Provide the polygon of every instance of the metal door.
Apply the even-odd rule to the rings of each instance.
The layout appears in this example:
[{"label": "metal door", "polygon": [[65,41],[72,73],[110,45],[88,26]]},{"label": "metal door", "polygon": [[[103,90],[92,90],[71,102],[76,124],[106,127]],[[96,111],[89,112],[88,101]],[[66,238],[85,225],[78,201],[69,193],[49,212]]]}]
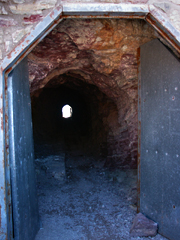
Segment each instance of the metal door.
[{"label": "metal door", "polygon": [[139,107],[139,119],[141,122],[141,134],[140,169],[140,211],[159,224],[159,233],[173,240],[180,240],[180,62],[170,50],[157,40],[154,40],[142,46],[140,50],[140,57],[141,87],[140,93],[141,103]]},{"label": "metal door", "polygon": [[39,228],[38,209],[36,190],[36,183],[35,179],[33,145],[32,130],[31,107],[31,102],[29,88],[28,70],[27,59],[25,59],[17,65],[13,71],[9,74],[8,81],[8,104],[9,126],[9,138],[10,160],[11,179],[12,195],[13,219],[14,232],[14,236],[15,240],[33,240]]}]

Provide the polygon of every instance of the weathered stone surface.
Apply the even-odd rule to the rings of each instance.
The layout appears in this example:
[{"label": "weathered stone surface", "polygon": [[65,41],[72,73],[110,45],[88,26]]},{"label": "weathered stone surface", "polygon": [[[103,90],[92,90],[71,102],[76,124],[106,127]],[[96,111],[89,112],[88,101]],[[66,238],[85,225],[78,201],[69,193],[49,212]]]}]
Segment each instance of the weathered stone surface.
[{"label": "weathered stone surface", "polygon": [[11,41],[6,41],[5,44],[5,51],[8,52],[9,52],[11,44]]},{"label": "weathered stone surface", "polygon": [[0,48],[0,59],[2,59],[2,52]]},{"label": "weathered stone surface", "polygon": [[3,42],[3,38],[0,34],[0,44],[4,43]]},{"label": "weathered stone surface", "polygon": [[4,6],[0,6],[0,15],[7,15],[8,13],[5,8]]},{"label": "weathered stone surface", "polygon": [[26,34],[29,33],[32,27],[30,26],[26,27],[25,29],[21,29],[14,32],[12,35],[13,42],[17,43],[18,42],[19,42],[22,37]]},{"label": "weathered stone surface", "polygon": [[41,19],[42,19],[43,16],[39,14],[35,14],[37,15],[31,15],[27,17],[24,17],[24,20],[25,24],[30,24],[36,22],[37,22]]},{"label": "weathered stone surface", "polygon": [[180,5],[180,4],[179,0],[170,0],[171,3],[172,1],[172,3]]},{"label": "weathered stone surface", "polygon": [[65,160],[65,156],[64,153],[61,152],[59,156],[53,155],[51,155],[42,160],[43,159],[36,159],[35,161],[36,167],[36,171],[38,175],[40,175],[44,172],[51,178],[53,177],[61,182],[64,182],[66,178]]},{"label": "weathered stone surface", "polygon": [[130,231],[130,236],[133,237],[152,237],[156,235],[157,233],[157,223],[145,217],[142,213],[138,213],[133,222],[133,223],[132,227]]},{"label": "weathered stone surface", "polygon": [[9,6],[12,13],[15,14],[41,14],[42,12],[42,10],[47,10],[45,9],[53,8],[55,6],[56,0],[52,0],[50,1],[36,1],[36,3],[27,3],[15,5],[11,5]]},{"label": "weathered stone surface", "polygon": [[160,9],[165,12],[169,10],[170,8],[171,7],[169,3],[154,3],[154,6]]},{"label": "weathered stone surface", "polygon": [[180,13],[180,7],[178,7],[172,11],[169,15],[169,17],[172,23],[176,28],[177,29],[180,31],[180,16],[179,11]]},{"label": "weathered stone surface", "polygon": [[24,3],[26,1],[22,0],[13,0],[14,3]]},{"label": "weathered stone surface", "polygon": [[[16,24],[12,24],[11,22],[8,24],[3,21],[0,25],[2,27],[6,27],[11,30],[11,34],[18,30],[23,30],[26,24],[33,25],[33,28],[42,18],[34,16],[42,15],[44,18],[57,4],[72,3],[79,3],[79,0],[74,1],[68,0],[69,1],[63,0],[15,0],[10,1],[6,0],[0,0],[0,15],[7,15],[11,16],[14,20]],[[163,16],[178,30],[180,31],[180,17],[179,13],[180,9],[180,4],[178,0],[168,0],[164,1],[152,0],[120,0],[112,1],[114,0],[106,0],[102,3],[126,3],[135,5],[137,4],[154,5],[158,10],[162,11]],[[102,43],[101,36],[98,37],[94,43],[94,52],[96,47],[101,47],[105,50],[106,46],[104,45],[107,43]],[[107,66],[113,64],[111,58],[109,59],[104,59],[103,64]],[[112,41],[109,41],[109,44],[113,44],[113,38],[116,38],[117,35],[119,40],[118,31],[113,36],[107,35],[107,38],[110,37]],[[83,0],[82,3],[101,3],[97,0],[92,1],[88,0]],[[9,51],[11,51],[14,46],[14,42],[10,42]],[[77,40],[77,44],[79,40],[79,49],[81,44],[82,39],[80,36]],[[121,46],[122,51],[126,49],[126,44]],[[5,49],[2,49],[3,57],[6,54]],[[107,74],[112,71],[106,67]],[[105,30],[103,30],[99,31],[100,36]],[[12,25],[15,28],[10,29]],[[6,40],[4,37],[4,43]]]},{"label": "weathered stone surface", "polygon": [[2,27],[6,27],[15,26],[17,23],[18,22],[14,20],[14,19],[6,17],[0,17],[0,26]]},{"label": "weathered stone surface", "polygon": [[[103,116],[103,124],[105,129],[108,129],[107,138],[107,158],[106,165],[112,165],[116,164],[126,167],[136,167],[137,149],[137,98],[138,94],[137,67],[137,51],[140,45],[156,37],[154,30],[143,21],[139,20],[78,20],[65,20],[56,27],[28,56],[29,62],[29,69],[31,89],[31,94],[40,88],[46,86],[51,79],[56,79],[56,84],[63,84],[67,82],[67,78],[60,78],[63,74],[73,77],[89,84],[95,85],[110,99],[115,103],[116,108],[111,106],[111,111],[104,109],[110,108],[107,105],[101,106],[102,112],[98,114]],[[110,111],[106,116],[103,111]]]}]

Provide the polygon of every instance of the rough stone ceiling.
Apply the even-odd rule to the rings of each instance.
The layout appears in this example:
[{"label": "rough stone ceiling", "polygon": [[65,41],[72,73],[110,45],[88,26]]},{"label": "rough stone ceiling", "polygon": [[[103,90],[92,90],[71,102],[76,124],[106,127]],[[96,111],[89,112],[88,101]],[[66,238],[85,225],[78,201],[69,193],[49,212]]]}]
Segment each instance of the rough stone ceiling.
[{"label": "rough stone ceiling", "polygon": [[143,20],[105,20],[101,19],[91,20],[83,20],[77,19],[75,20],[65,20],[61,23],[39,44],[35,48],[28,56],[30,72],[31,92],[40,87],[43,87],[52,77],[69,72],[68,74],[76,73],[91,84],[99,85],[100,88],[104,91],[107,86],[111,88],[128,88],[133,85],[133,80],[136,80],[136,86],[137,84],[137,51],[138,47],[156,37],[155,31]]},{"label": "rough stone ceiling", "polygon": [[42,42],[38,44],[28,56],[29,66],[30,83],[31,95],[37,95],[37,90],[46,87],[57,87],[63,84],[77,86],[73,88],[82,88],[83,84],[79,84],[79,80],[84,83],[94,85],[110,99],[116,104],[117,110],[117,114],[112,112],[107,116],[106,124],[109,130],[107,138],[109,149],[109,157],[116,162],[120,162],[126,165],[133,165],[130,163],[136,161],[137,151],[137,125],[138,77],[138,50],[141,45],[153,39],[158,37],[157,33],[143,20],[120,19],[66,19],[61,22]]}]

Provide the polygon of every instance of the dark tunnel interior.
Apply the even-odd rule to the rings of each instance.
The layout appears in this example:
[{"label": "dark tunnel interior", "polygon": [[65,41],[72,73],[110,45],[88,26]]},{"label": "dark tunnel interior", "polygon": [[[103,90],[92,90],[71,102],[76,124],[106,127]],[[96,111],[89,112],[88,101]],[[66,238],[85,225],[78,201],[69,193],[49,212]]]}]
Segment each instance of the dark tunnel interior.
[{"label": "dark tunnel interior", "polygon": [[[58,154],[59,151],[71,152],[73,154],[91,155],[98,158],[106,157],[108,153],[107,146],[107,137],[110,130],[108,126],[107,119],[112,112],[117,111],[116,106],[112,100],[110,99],[95,86],[69,76],[62,76],[68,80],[63,84],[57,84],[57,79],[53,79],[42,89],[36,91],[32,97],[32,112],[35,158],[52,154]],[[62,107],[67,104],[71,106],[73,113],[71,118],[62,118]]]},{"label": "dark tunnel interior", "polygon": [[[119,236],[119,230],[122,224],[116,216],[117,206],[121,203],[119,210],[124,209],[130,220],[135,214],[137,194],[136,185],[136,170],[132,169],[119,169],[109,167],[106,162],[109,154],[113,153],[113,149],[115,149],[114,138],[118,125],[118,112],[116,104],[95,86],[79,79],[65,75],[49,81],[44,88],[36,91],[32,96],[32,110],[33,128],[35,152],[35,166],[37,182],[37,188],[39,207],[39,213],[43,223],[43,227],[36,236],[36,240],[45,239],[57,239],[58,234],[64,239],[80,239],[79,236],[88,236],[81,239],[98,239],[100,235],[104,240],[106,233],[105,229],[116,221],[116,225],[110,231],[110,239],[115,239],[115,236]],[[71,118],[63,118],[62,113],[62,107],[66,104],[71,105],[73,113]],[[126,201],[127,195],[135,208],[128,210]],[[93,226],[93,233],[94,238],[89,237],[88,226]],[[120,183],[124,190],[119,190]],[[50,225],[53,231],[48,230]],[[95,222],[98,227],[94,228]],[[130,189],[132,184],[133,190]],[[77,238],[73,237],[78,234]],[[98,215],[97,221],[95,220]],[[63,230],[64,232],[58,233]]]}]

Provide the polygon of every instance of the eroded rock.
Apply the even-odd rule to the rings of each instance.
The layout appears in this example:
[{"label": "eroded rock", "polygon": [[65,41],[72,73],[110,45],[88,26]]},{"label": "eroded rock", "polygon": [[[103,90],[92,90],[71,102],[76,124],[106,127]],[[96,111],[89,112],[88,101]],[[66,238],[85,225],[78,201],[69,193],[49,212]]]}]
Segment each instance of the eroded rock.
[{"label": "eroded rock", "polygon": [[131,228],[130,233],[131,237],[152,237],[156,235],[157,233],[157,223],[145,217],[142,213],[138,213],[135,218],[133,222],[133,224]]},{"label": "eroded rock", "polygon": [[[39,89],[50,87],[57,87],[64,84],[69,86],[76,85],[76,89],[81,89],[82,84],[78,82],[86,83],[85,88],[89,88],[88,85],[95,85],[109,100],[104,101],[102,96],[98,95],[97,100],[102,104],[96,103],[99,107],[98,114],[101,119],[101,124],[107,132],[106,142],[107,150],[107,159],[106,166],[116,165],[125,166],[123,168],[136,167],[137,153],[137,129],[138,125],[137,120],[138,86],[138,73],[137,68],[138,48],[143,44],[157,37],[155,31],[147,24],[143,20],[115,19],[68,19],[63,21],[35,47],[28,57],[29,63],[30,86],[32,98]],[[108,106],[107,101],[112,101],[115,105]],[[83,93],[88,91],[82,89]],[[93,129],[97,129],[94,124]]]}]

